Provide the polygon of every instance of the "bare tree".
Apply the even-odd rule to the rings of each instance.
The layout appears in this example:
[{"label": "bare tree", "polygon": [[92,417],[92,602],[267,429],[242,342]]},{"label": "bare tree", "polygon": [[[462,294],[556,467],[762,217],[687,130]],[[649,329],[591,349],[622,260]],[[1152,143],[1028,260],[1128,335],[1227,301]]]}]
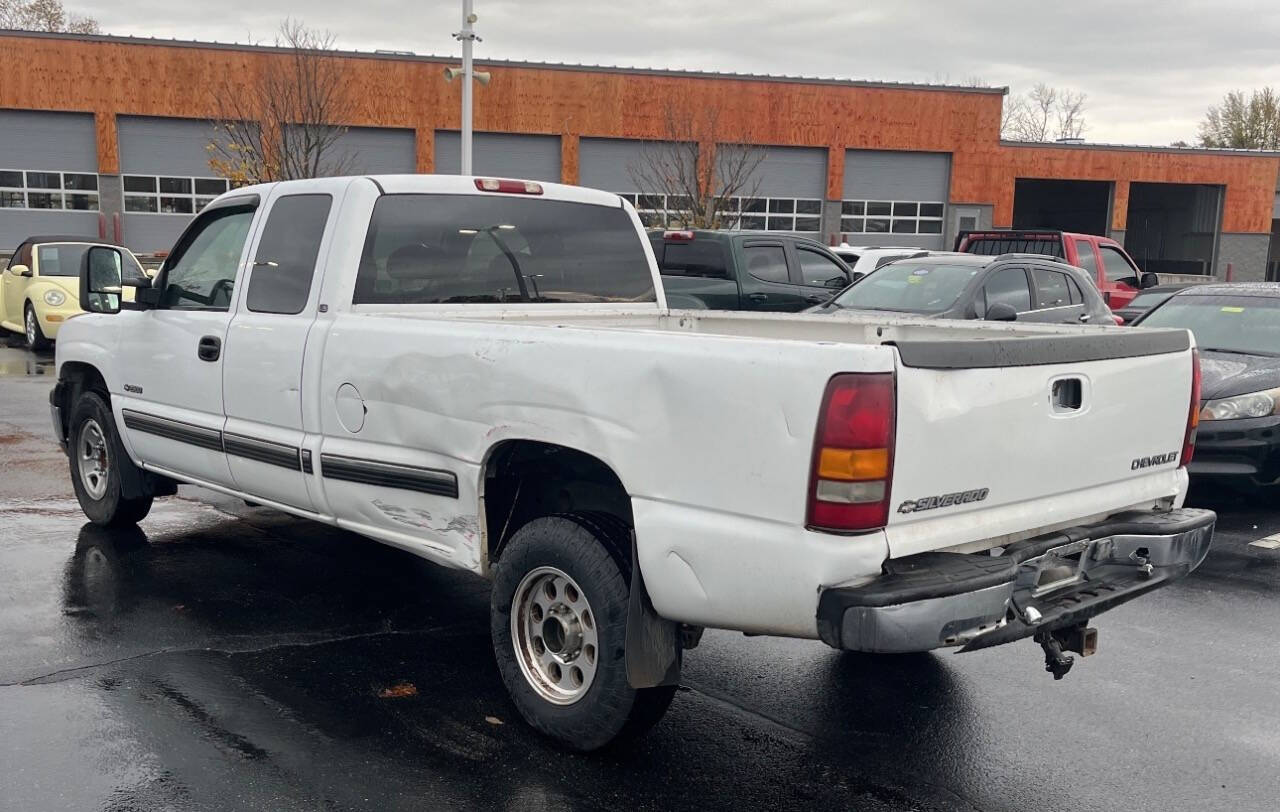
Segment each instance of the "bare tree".
[{"label": "bare tree", "polygon": [[1280,95],[1270,86],[1253,91],[1247,99],[1242,91],[1234,91],[1227,94],[1220,105],[1210,106],[1200,127],[1199,137],[1201,146],[1218,148],[1259,149],[1275,150],[1280,149]]},{"label": "bare tree", "polygon": [[1080,138],[1087,127],[1084,114],[1087,100],[1086,94],[1072,90],[1055,88],[1039,82],[1028,94],[1013,94],[1006,98],[1001,125],[1001,137],[1010,140],[1040,142],[1063,138]]},{"label": "bare tree", "polygon": [[765,156],[763,148],[742,144],[722,143],[727,135],[720,122],[720,111],[714,107],[689,112],[668,102],[663,108],[662,139],[645,143],[637,161],[626,168],[633,182],[643,195],[663,195],[665,200],[665,224],[696,228],[737,228],[748,202],[757,198],[760,185],[758,170]]},{"label": "bare tree", "polygon": [[298,20],[285,19],[274,44],[288,51],[281,61],[244,81],[240,75],[226,75],[212,87],[216,116],[213,122],[215,133],[208,147],[212,171],[239,184],[346,174],[350,171],[356,155],[340,150],[339,143],[347,129],[344,123],[352,119],[354,102],[345,87],[342,64],[333,54],[335,37],[331,32],[309,29]]},{"label": "bare tree", "polygon": [[7,29],[88,34],[96,34],[100,32],[99,23],[90,17],[74,14],[68,14],[59,0],[0,0],[0,29]]}]

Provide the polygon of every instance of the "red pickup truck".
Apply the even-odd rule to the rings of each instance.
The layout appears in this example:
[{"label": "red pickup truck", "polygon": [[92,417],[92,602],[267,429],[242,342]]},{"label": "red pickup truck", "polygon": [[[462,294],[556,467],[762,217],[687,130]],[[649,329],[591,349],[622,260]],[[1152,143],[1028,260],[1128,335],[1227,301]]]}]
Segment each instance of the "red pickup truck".
[{"label": "red pickup truck", "polygon": [[985,255],[998,255],[1010,253],[1025,253],[1042,254],[1064,259],[1069,263],[1086,271],[1093,279],[1104,300],[1112,310],[1127,306],[1140,290],[1160,284],[1157,274],[1141,272],[1134,261],[1116,241],[1101,236],[1041,229],[1027,230],[961,231],[956,240],[955,251]]}]

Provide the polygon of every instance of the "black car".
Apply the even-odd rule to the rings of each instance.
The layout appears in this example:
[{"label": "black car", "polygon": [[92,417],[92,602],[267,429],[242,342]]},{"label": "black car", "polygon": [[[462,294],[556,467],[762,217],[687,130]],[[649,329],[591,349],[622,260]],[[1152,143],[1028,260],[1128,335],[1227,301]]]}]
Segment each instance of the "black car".
[{"label": "black car", "polygon": [[1127,324],[1134,322],[1140,315],[1162,303],[1174,294],[1190,286],[1189,284],[1171,284],[1167,285],[1159,285],[1145,289],[1138,293],[1125,307],[1116,309],[1112,312]]},{"label": "black car", "polygon": [[1202,377],[1200,421],[1195,451],[1188,472],[1195,478],[1214,478],[1249,491],[1280,484],[1280,283],[1195,285],[1177,293],[1136,320],[1133,327],[1179,327],[1192,330],[1199,350]]},{"label": "black car", "polygon": [[940,318],[1115,325],[1115,320],[1085,271],[1043,255],[1015,254],[988,256],[965,254],[942,254],[893,261],[851,285],[828,302],[805,312],[830,314],[842,310],[864,310],[898,312]]}]

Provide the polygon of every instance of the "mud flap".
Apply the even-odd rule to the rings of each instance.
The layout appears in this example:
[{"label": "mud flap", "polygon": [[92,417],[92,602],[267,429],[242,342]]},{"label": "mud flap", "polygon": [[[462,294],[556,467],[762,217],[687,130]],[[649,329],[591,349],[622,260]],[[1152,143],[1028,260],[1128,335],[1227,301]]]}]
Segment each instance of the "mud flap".
[{"label": "mud flap", "polygon": [[632,688],[638,689],[678,684],[681,670],[680,635],[678,624],[661,618],[654,609],[646,589],[638,562],[636,543],[633,534],[631,548],[632,571],[625,649],[628,682]]}]

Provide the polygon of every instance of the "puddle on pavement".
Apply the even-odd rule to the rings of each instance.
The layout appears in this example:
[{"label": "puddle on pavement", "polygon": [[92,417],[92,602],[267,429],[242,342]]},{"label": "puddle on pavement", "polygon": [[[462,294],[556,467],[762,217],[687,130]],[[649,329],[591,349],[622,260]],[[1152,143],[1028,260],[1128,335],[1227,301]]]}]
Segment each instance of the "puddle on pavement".
[{"label": "puddle on pavement", "polygon": [[42,354],[36,355],[27,351],[8,348],[0,348],[0,377],[50,376],[54,374],[55,360],[52,354]]}]

